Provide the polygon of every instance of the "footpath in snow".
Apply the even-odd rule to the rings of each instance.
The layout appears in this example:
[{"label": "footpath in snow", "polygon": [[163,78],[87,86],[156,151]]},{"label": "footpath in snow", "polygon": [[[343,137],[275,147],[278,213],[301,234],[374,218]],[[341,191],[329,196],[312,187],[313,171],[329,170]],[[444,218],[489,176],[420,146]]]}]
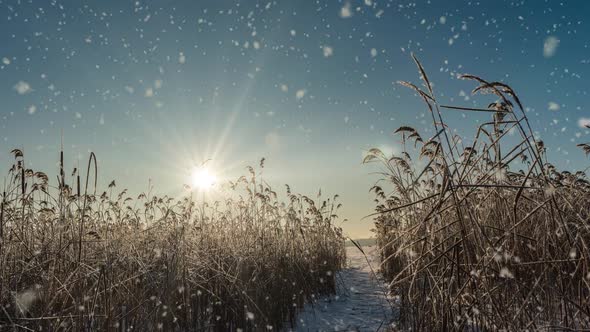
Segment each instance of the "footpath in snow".
[{"label": "footpath in snow", "polygon": [[[297,317],[297,326],[287,329],[287,331],[371,331],[388,331],[394,316],[392,305],[388,301],[386,295],[386,285],[379,279],[379,275],[375,276],[369,266],[365,257],[355,246],[347,248],[347,267],[338,274],[338,288],[337,295],[327,298],[319,299],[312,304],[308,304]],[[378,259],[375,247],[364,247],[363,249],[374,269],[378,267]]]}]

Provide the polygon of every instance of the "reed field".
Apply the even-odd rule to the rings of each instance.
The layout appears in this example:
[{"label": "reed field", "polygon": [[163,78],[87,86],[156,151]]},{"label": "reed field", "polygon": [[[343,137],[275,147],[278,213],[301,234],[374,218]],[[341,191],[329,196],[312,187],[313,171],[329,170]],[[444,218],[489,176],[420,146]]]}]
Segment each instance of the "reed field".
[{"label": "reed field", "polygon": [[[474,75],[462,75],[463,79],[476,83],[472,94],[487,94],[497,100],[487,107],[477,108],[440,105],[426,72],[415,57],[423,87],[401,81],[423,100],[431,117],[434,135],[426,138],[413,128],[405,126],[396,130],[403,144],[403,151],[399,155],[387,156],[378,149],[372,149],[364,161],[379,163],[382,177],[371,190],[376,195],[375,228],[381,252],[381,268],[389,283],[390,291],[400,298],[400,330],[441,331],[447,330],[482,331],[558,330],[590,330],[590,183],[584,170],[575,173],[559,170],[551,164],[543,142],[536,137],[516,92],[506,83],[487,81]],[[444,119],[448,112],[466,112],[467,117],[483,111],[490,115],[489,120],[478,126],[474,137],[465,139],[455,133]],[[578,144],[585,154],[590,153],[589,144]]]},{"label": "reed field", "polygon": [[58,176],[55,182],[45,173],[25,168],[25,156],[21,150],[13,150],[14,163],[8,172],[1,203],[0,226],[0,330],[45,331],[155,331],[253,331],[276,330],[294,323],[294,317],[304,303],[335,291],[335,275],[345,262],[344,238],[339,228],[335,226],[337,203],[334,198],[323,201],[292,193],[287,185],[286,201],[282,201],[254,168],[248,168],[247,175],[227,184],[228,194],[224,200],[206,203],[192,199],[189,194],[179,199],[156,195],[150,191],[133,198],[113,182],[106,189],[96,188],[97,165],[95,155],[91,155],[87,169],[66,174],[62,151]]},{"label": "reed field", "polygon": [[119,332],[387,332],[590,331],[590,0],[551,1],[547,0],[445,1],[421,0],[256,1],[138,0],[130,1],[0,0],[0,331]]}]

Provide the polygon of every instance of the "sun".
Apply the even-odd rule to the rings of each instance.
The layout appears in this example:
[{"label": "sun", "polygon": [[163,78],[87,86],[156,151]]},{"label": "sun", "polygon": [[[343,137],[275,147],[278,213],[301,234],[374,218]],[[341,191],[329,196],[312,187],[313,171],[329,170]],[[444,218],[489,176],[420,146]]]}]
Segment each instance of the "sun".
[{"label": "sun", "polygon": [[207,168],[201,168],[193,168],[191,175],[191,180],[193,188],[197,188],[203,190],[209,190],[214,186],[217,181],[217,177],[212,171]]}]

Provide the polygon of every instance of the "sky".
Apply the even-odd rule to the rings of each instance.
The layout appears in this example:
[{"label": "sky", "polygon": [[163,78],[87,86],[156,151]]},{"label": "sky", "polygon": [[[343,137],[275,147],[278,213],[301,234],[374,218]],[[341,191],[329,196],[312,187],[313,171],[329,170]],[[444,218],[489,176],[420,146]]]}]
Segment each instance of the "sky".
[{"label": "sky", "polygon": [[[368,148],[377,147],[388,153],[400,152],[399,139],[391,133],[401,125],[411,125],[425,135],[432,132],[425,108],[411,91],[395,83],[400,80],[418,82],[419,75],[411,59],[412,52],[421,60],[435,86],[436,97],[444,104],[485,107],[494,98],[469,95],[474,83],[457,79],[458,74],[469,73],[512,85],[523,102],[536,135],[547,143],[550,160],[561,169],[584,170],[590,162],[575,145],[590,140],[590,132],[582,126],[590,122],[588,91],[590,72],[590,1],[431,1],[367,0],[201,1],[159,0],[147,1],[104,0],[98,1],[0,0],[0,167],[10,168],[13,148],[23,149],[28,167],[56,175],[62,133],[67,168],[85,167],[90,150],[98,156],[99,181],[103,186],[116,179],[118,189],[141,193],[152,183],[158,193],[183,196],[183,184],[190,181],[190,170],[204,161],[219,179],[231,179],[246,173],[245,167],[266,158],[263,177],[280,192],[288,183],[294,191],[314,197],[320,189],[325,198],[338,193],[343,206],[339,213],[344,231],[352,237],[370,237],[371,218],[362,218],[373,211],[374,201],[368,190],[377,179],[374,168],[360,163]],[[449,111],[444,118],[455,131],[468,137],[478,124],[489,119],[489,114],[467,114]]]}]

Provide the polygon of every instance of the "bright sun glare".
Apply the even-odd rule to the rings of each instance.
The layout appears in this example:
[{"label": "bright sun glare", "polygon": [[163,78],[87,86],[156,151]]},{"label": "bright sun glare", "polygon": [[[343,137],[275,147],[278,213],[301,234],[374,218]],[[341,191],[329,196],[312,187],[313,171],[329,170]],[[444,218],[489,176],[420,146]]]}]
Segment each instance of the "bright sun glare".
[{"label": "bright sun glare", "polygon": [[217,178],[214,173],[212,173],[209,169],[205,168],[194,168],[191,174],[191,178],[193,187],[203,190],[208,190],[213,187],[217,180]]}]

